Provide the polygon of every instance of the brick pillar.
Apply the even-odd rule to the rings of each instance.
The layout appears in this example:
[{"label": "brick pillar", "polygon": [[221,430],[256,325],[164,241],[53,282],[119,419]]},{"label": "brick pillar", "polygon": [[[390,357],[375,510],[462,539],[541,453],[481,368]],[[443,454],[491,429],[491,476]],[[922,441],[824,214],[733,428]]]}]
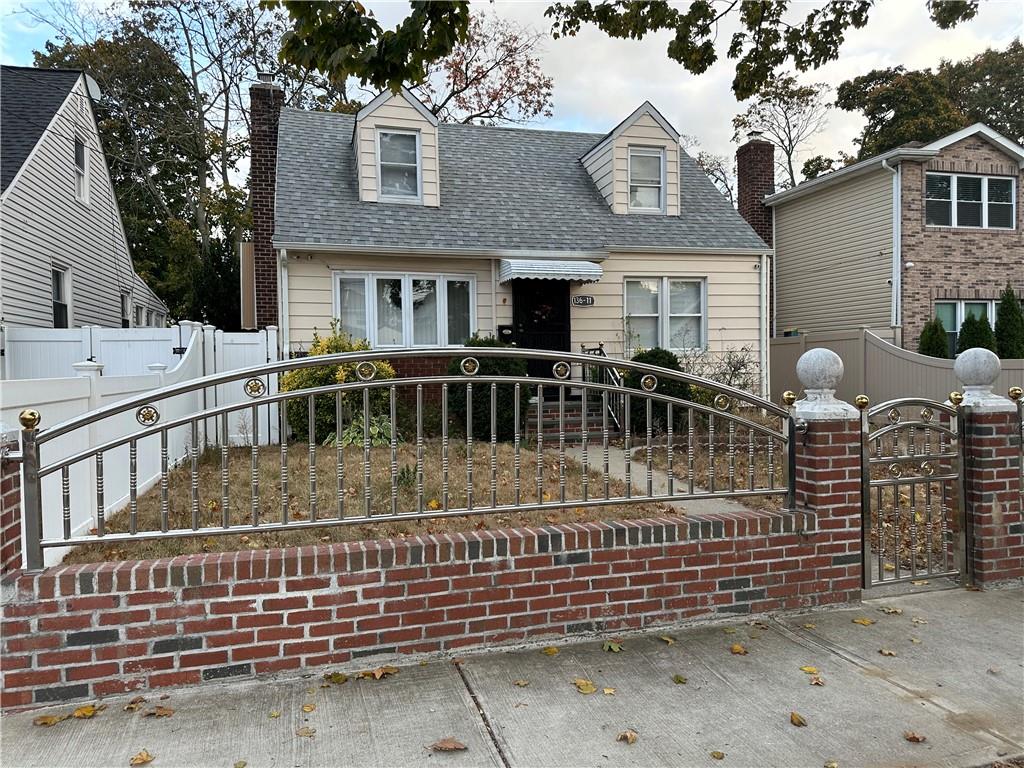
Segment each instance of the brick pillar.
[{"label": "brick pillar", "polygon": [[[1002,582],[1018,582],[1024,579],[1024,516],[1021,481],[1021,418],[1017,403],[993,393],[992,389],[1002,367],[997,356],[988,350],[973,348],[962,353],[955,362],[954,371],[964,387],[963,401],[964,411],[964,481],[968,542],[968,566],[974,583],[982,588]],[[1019,388],[1013,393],[1019,397]]]},{"label": "brick pillar", "polygon": [[278,287],[276,254],[272,244],[274,229],[274,214],[279,117],[284,98],[282,89],[267,79],[268,76],[260,75],[260,81],[250,86],[251,147],[250,176],[250,201],[253,221],[252,228],[256,321],[258,328],[278,324]]},{"label": "brick pillar", "polygon": [[834,393],[842,377],[843,367],[841,359],[831,350],[816,348],[803,353],[797,365],[798,376],[805,389],[805,398],[796,402],[793,411],[797,426],[795,441],[796,509],[814,514],[820,535],[815,551],[818,579],[829,582],[822,600],[839,603],[859,601],[862,583],[861,428],[859,413],[853,406],[835,398]]},{"label": "brick pillar", "polygon": [[5,457],[8,451],[15,451],[19,448],[17,441],[8,441],[0,436],[0,577],[22,567],[22,524],[20,464]]}]

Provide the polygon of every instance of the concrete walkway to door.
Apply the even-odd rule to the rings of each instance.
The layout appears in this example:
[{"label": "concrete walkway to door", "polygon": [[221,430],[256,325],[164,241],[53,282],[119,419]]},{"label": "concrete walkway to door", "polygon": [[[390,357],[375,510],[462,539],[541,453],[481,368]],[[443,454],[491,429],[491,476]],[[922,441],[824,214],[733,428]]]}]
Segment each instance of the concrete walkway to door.
[{"label": "concrete walkway to door", "polygon": [[[68,715],[73,705],[5,715],[2,721],[1,763],[6,767],[121,766],[144,748],[154,757],[151,766],[247,766],[434,766],[684,766],[741,766],[815,768],[834,763],[840,766],[1020,766],[1011,759],[1024,754],[1024,648],[1021,643],[1024,589],[981,592],[958,590],[920,592],[866,603],[856,608],[657,631],[622,637],[620,653],[604,651],[602,641],[561,644],[556,655],[543,654],[539,647],[468,654],[462,660],[400,661],[398,672],[378,680],[353,678],[340,685],[325,683],[321,670],[296,678],[149,693],[139,711],[123,710],[131,695],[107,699],[106,709],[89,720],[65,719],[50,727],[33,726],[33,718],[42,714]],[[427,747],[449,737],[468,747],[464,751],[434,752]],[[170,717],[144,717],[156,704],[175,710]],[[597,689],[588,695],[577,690],[576,680],[591,680]],[[352,673],[384,662],[365,660],[342,671]],[[628,729],[638,734],[633,745],[615,738]],[[824,685],[812,685],[812,672],[801,667],[814,667]],[[791,713],[799,713],[807,726],[792,725]],[[745,656],[730,652],[734,643],[743,645]]]}]

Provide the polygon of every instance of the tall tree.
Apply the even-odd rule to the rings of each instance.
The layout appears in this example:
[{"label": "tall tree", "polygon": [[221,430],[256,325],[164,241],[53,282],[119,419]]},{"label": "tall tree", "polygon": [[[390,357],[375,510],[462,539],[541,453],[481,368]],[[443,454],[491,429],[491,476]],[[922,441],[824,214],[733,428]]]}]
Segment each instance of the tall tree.
[{"label": "tall tree", "polygon": [[1024,143],[1024,45],[1019,38],[1010,43],[1005,50],[988,49],[981,54],[956,63],[944,61],[939,65],[938,74],[947,83],[951,99],[970,122],[983,122],[1018,143]]},{"label": "tall tree", "polygon": [[800,85],[793,76],[783,76],[770,83],[756,96],[746,110],[733,118],[734,140],[738,142],[750,131],[757,131],[779,151],[775,154],[777,169],[781,188],[788,188],[797,185],[796,165],[798,156],[809,140],[823,129],[827,121],[829,88],[824,84]]},{"label": "tall tree", "polygon": [[[571,3],[557,2],[547,8],[554,38],[576,35],[584,24],[593,25],[612,38],[643,39],[646,35],[666,31],[672,33],[666,53],[693,74],[702,74],[719,59],[715,45],[720,25],[731,20],[740,27],[731,37],[726,56],[737,61],[733,89],[738,98],[745,99],[764,88],[786,64],[800,71],[815,69],[836,58],[848,29],[864,27],[876,0],[845,0],[822,4],[794,22],[789,11],[800,6],[795,0],[695,0],[679,8],[668,0],[577,0]],[[274,7],[286,7],[293,27],[282,46],[285,60],[321,71],[338,83],[352,76],[364,84],[396,90],[405,82],[422,82],[430,65],[452,52],[467,36],[469,28],[468,2],[411,2],[411,13],[392,30],[385,30],[362,3],[355,0],[334,0],[312,3],[301,0],[268,0]],[[944,30],[977,15],[980,0],[925,0],[931,19]]]},{"label": "tall tree", "polygon": [[699,139],[694,135],[685,134],[680,137],[680,143],[682,148],[693,160],[726,199],[735,207],[736,199],[735,185],[736,181],[735,158],[727,155],[718,155],[701,149]]}]

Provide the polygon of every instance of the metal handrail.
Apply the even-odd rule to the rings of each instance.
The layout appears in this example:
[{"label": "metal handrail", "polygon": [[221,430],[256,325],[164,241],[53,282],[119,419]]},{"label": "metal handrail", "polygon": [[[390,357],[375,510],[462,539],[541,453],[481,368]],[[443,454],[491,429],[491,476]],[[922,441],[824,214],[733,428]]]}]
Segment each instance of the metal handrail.
[{"label": "metal handrail", "polygon": [[[600,366],[602,381],[619,389],[624,388],[624,379],[617,368],[611,365]],[[610,404],[608,411],[610,417],[615,425],[616,429],[622,431],[622,397],[620,392],[609,399]],[[607,359],[608,355],[605,351],[603,342],[599,342],[597,346],[587,347],[581,344],[581,353]]]}]

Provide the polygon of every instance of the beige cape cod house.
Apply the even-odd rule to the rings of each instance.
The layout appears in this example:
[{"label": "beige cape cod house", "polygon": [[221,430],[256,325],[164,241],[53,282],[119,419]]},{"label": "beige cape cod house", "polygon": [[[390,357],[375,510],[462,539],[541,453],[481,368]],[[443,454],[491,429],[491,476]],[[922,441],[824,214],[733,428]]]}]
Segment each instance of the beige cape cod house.
[{"label": "beige cape cod house", "polygon": [[679,135],[651,103],[642,104],[606,135],[442,123],[408,91],[383,93],[354,115],[283,109],[281,90],[267,81],[252,87],[252,201],[254,216],[254,268],[243,280],[255,301],[255,325],[279,324],[289,353],[300,353],[335,317],[352,336],[367,338],[374,348],[459,346],[472,334],[493,335],[522,347],[569,351],[602,344],[611,356],[656,346],[679,350],[749,347],[765,369],[767,330],[767,247],[679,146]]}]

